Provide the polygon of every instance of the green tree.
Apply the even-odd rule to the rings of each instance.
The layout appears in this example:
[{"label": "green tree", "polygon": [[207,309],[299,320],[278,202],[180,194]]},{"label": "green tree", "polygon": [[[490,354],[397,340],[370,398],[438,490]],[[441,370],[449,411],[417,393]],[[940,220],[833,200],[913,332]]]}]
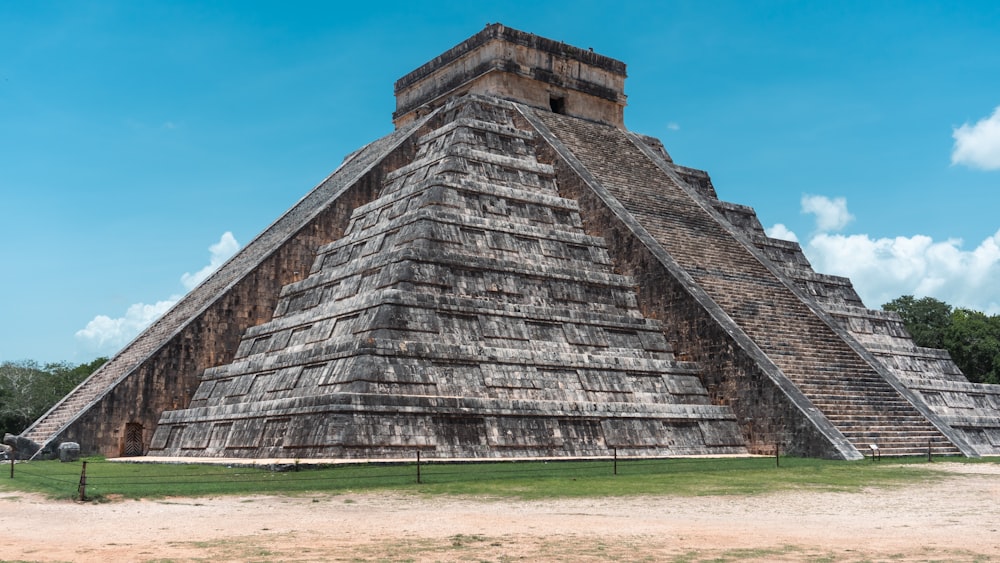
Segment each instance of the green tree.
[{"label": "green tree", "polygon": [[951,324],[945,332],[945,347],[950,353],[955,362],[971,382],[1000,383],[1000,316],[988,316],[981,312],[959,308],[954,310],[951,316]]},{"label": "green tree", "polygon": [[19,432],[27,425],[34,410],[31,405],[31,398],[33,387],[33,381],[43,378],[45,374],[39,364],[33,361],[21,361],[19,362],[5,362],[0,365],[0,435],[7,432],[14,433]]},{"label": "green tree", "polygon": [[953,308],[945,302],[929,297],[916,299],[911,295],[904,295],[884,305],[882,309],[899,313],[906,327],[917,345],[947,350],[956,364],[971,382],[1000,383],[1000,315],[988,316],[984,313],[963,308]]},{"label": "green tree", "polygon": [[945,302],[929,297],[916,299],[911,295],[904,295],[883,305],[881,309],[896,312],[901,316],[907,329],[918,346],[933,348],[946,348],[945,335],[952,322],[952,307]]},{"label": "green tree", "polygon": [[51,363],[43,366],[31,360],[0,363],[0,437],[5,433],[19,433],[49,409],[98,368],[106,362],[107,358],[98,358],[91,362],[78,365],[66,363]]}]

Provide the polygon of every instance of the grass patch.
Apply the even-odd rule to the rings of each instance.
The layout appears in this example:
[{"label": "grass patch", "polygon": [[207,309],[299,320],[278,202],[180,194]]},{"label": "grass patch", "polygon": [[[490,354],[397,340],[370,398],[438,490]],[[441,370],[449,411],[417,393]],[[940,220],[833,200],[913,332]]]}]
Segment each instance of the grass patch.
[{"label": "grass patch", "polygon": [[856,491],[866,487],[882,487],[929,481],[944,478],[945,474],[935,471],[929,464],[877,464],[782,457],[781,467],[775,467],[773,459],[763,458],[730,459],[687,459],[618,461],[618,475],[612,475],[609,461],[590,461],[513,464],[496,464],[492,467],[441,465],[423,469],[424,483],[418,490],[427,494],[449,494],[480,495],[529,499],[647,495],[752,495],[792,489],[804,489],[834,491]]},{"label": "grass patch", "polygon": [[[201,465],[116,463],[94,458],[87,460],[87,498],[100,501],[130,498],[198,497],[222,495],[294,494],[388,490],[434,495],[467,495],[532,499],[644,495],[753,495],[792,489],[831,491],[857,491],[866,487],[885,487],[939,480],[946,475],[920,459],[886,460],[879,464],[782,457],[780,467],[776,467],[773,458],[619,460],[617,476],[610,460],[507,462],[421,465],[421,484],[416,483],[415,464],[340,465],[281,472],[258,468]],[[14,479],[0,478],[0,490],[36,491],[54,498],[76,498],[82,464],[51,461],[17,463]],[[979,460],[949,459],[958,462],[983,462]]]}]

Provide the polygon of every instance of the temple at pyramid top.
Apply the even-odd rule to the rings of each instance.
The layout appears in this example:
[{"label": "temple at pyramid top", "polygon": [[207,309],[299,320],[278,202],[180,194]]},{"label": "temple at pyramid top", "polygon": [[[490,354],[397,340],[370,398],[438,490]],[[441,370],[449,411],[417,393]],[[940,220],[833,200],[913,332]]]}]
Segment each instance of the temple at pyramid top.
[{"label": "temple at pyramid top", "polygon": [[395,83],[396,109],[393,116],[397,129],[444,103],[447,99],[468,93],[487,95],[522,103],[545,110],[608,124],[623,128],[623,111],[626,104],[624,89],[626,66],[623,62],[586,50],[507,27],[499,23],[488,25],[481,31],[401,78]]}]

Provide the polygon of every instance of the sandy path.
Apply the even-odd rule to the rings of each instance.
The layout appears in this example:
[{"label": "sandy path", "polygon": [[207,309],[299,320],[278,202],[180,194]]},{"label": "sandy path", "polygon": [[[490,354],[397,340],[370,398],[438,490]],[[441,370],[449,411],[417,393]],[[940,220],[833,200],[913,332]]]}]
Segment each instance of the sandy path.
[{"label": "sandy path", "polygon": [[748,497],[655,497],[580,499],[536,502],[376,494],[319,495],[303,497],[228,497],[86,504],[48,501],[35,496],[0,493],[0,560],[89,561],[209,560],[213,561],[450,560],[504,561],[517,560],[731,560],[794,561],[823,559],[831,561],[1000,560],[1000,465],[937,464],[934,468],[954,471],[954,476],[933,484],[850,493],[787,492]]}]

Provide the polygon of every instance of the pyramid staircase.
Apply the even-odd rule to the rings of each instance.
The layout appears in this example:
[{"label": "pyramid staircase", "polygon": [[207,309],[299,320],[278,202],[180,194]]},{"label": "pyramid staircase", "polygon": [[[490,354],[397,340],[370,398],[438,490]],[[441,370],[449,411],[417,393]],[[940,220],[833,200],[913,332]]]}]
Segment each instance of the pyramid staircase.
[{"label": "pyramid staircase", "polygon": [[831,317],[902,383],[915,397],[942,420],[979,455],[1000,455],[1000,385],[970,383],[946,351],[916,346],[897,313],[889,311],[873,310],[866,308],[848,278],[815,273],[798,243],[768,238],[750,208],[716,200],[715,205],[733,225],[741,229],[759,250],[804,292],[811,296]]},{"label": "pyramid staircase", "polygon": [[742,436],[729,407],[711,405],[695,364],[676,360],[658,322],[644,317],[637,311],[634,281],[614,273],[604,240],[584,234],[576,202],[559,197],[553,168],[535,160],[533,132],[515,126],[513,109],[470,97],[447,105],[441,121],[419,139],[416,160],[388,175],[378,199],[355,209],[344,237],[320,249],[308,278],[284,287],[272,321],[246,330],[233,362],[207,371],[188,409],[164,412],[152,441],[150,454],[180,456],[377,457],[410,456],[415,448],[442,457],[479,457],[626,454],[660,455],[745,453]]},{"label": "pyramid staircase", "polygon": [[859,354],[857,345],[827,317],[773,267],[769,269],[747,243],[740,239],[697,190],[685,185],[669,163],[636,136],[614,127],[525,108],[524,112],[549,131],[558,152],[601,189],[605,190],[674,260],[740,330],[747,335],[783,375],[858,451],[867,451],[870,444],[877,444],[884,455],[926,455],[929,446],[935,454],[956,455],[963,452],[930,420],[934,415],[914,405],[880,368]]}]

